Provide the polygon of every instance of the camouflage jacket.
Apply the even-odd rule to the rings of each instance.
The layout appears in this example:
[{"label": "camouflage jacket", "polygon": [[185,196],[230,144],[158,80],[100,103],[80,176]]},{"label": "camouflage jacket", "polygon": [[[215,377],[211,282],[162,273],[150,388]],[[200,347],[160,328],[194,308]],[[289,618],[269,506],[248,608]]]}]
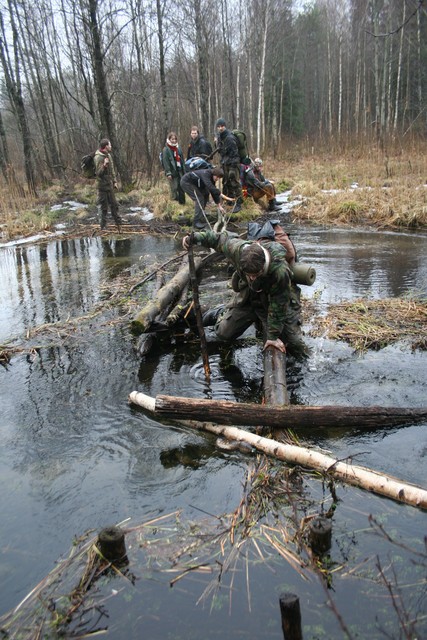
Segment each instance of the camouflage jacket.
[{"label": "camouflage jacket", "polygon": [[[103,152],[98,149],[95,154],[94,159],[95,167],[95,171],[97,179],[97,185],[99,190],[103,191],[107,191],[113,188],[116,181],[116,175],[113,161],[111,155]],[[104,168],[104,160],[107,156],[110,162],[108,166]]]},{"label": "camouflage jacket", "polygon": [[[286,310],[290,302],[290,282],[290,270],[286,258],[286,251],[280,244],[274,241],[263,241],[262,245],[269,252],[271,259],[267,272],[256,280],[256,291],[252,290],[251,295],[251,304],[257,299],[267,306],[267,339],[274,340],[280,337],[284,326]],[[194,232],[194,242],[223,254],[232,263],[239,275],[241,280],[246,282],[249,287],[249,282],[240,267],[240,255],[244,246],[253,242],[230,237],[224,232],[220,234],[212,231]]]}]

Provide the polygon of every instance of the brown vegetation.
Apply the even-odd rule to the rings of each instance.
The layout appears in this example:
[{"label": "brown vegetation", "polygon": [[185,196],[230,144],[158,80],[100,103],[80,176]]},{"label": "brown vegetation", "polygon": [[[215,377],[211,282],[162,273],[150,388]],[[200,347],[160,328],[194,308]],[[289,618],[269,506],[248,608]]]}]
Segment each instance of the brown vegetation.
[{"label": "brown vegetation", "polygon": [[392,299],[348,301],[329,305],[327,316],[318,317],[314,320],[311,334],[315,336],[325,335],[330,338],[347,342],[358,351],[364,351],[370,349],[378,350],[390,344],[402,341],[409,343],[412,349],[427,350],[427,301],[396,298]]},{"label": "brown vegetation", "polygon": [[[389,155],[356,150],[333,157],[325,152],[318,152],[316,156],[296,146],[286,152],[284,157],[275,159],[264,158],[264,171],[266,178],[274,180],[278,193],[291,190],[291,198],[301,198],[301,203],[292,210],[293,220],[317,224],[364,225],[392,228],[414,228],[427,226],[427,160],[426,145],[420,143],[419,147]],[[88,214],[85,208],[71,212],[65,210],[52,212],[50,208],[66,199],[72,199],[95,208],[96,188],[94,182],[85,180],[64,188],[57,184],[46,189],[36,197],[13,192],[3,186],[1,190],[0,207],[0,223],[4,240],[51,229],[58,220],[76,224]],[[148,207],[159,219],[185,223],[192,220],[193,204],[188,198],[184,206],[170,200],[168,185],[162,176],[157,186],[140,184],[139,188],[127,193],[117,194],[123,209],[129,205]],[[239,215],[242,220],[256,217],[264,212],[265,205],[255,205],[249,197]]]}]

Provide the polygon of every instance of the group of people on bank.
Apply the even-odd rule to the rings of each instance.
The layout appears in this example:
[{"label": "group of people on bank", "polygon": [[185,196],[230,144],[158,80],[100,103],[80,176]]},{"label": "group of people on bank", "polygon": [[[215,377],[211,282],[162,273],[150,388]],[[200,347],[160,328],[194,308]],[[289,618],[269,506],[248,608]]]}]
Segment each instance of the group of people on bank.
[{"label": "group of people on bank", "polygon": [[[266,196],[269,211],[279,210],[274,184],[265,178],[262,172],[262,160],[257,158],[253,161],[249,157],[241,158],[236,139],[231,130],[227,129],[226,122],[223,118],[219,118],[216,123],[217,132],[214,150],[210,143],[199,131],[198,127],[192,126],[190,133],[190,141],[187,151],[187,159],[199,157],[209,160],[218,152],[220,156],[219,166],[196,169],[186,172],[184,155],[176,134],[173,130],[168,134],[165,147],[162,152],[162,162],[166,177],[169,181],[172,200],[185,204],[185,193],[195,202],[194,227],[201,230],[206,224],[204,211],[210,195],[221,212],[224,204],[232,207],[233,214],[240,211],[243,201],[243,194],[251,196],[257,202]],[[222,192],[218,187],[218,180],[222,180]]]}]

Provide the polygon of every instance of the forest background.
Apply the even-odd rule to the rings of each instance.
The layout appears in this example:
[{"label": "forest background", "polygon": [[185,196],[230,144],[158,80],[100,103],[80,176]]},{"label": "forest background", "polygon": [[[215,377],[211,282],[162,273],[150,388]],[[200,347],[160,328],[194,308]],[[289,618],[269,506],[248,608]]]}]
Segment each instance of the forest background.
[{"label": "forest background", "polygon": [[[140,184],[155,185],[161,173],[159,154],[170,129],[176,130],[185,151],[191,126],[196,124],[208,139],[213,140],[215,120],[224,116],[230,128],[241,128],[248,134],[250,152],[288,166],[308,157],[307,171],[311,178],[321,162],[331,168],[331,157],[346,156],[352,166],[361,158],[370,166],[373,179],[375,162],[382,167],[380,179],[392,177],[391,157],[401,157],[406,176],[412,173],[417,181],[425,182],[425,144],[427,129],[427,8],[424,0],[315,0],[305,3],[295,0],[54,0],[0,0],[0,179],[4,190],[35,195],[49,184],[69,185],[80,179],[80,157],[96,148],[100,137],[110,137],[122,190],[127,193]],[[417,222],[427,219],[426,195],[418,208]]]}]

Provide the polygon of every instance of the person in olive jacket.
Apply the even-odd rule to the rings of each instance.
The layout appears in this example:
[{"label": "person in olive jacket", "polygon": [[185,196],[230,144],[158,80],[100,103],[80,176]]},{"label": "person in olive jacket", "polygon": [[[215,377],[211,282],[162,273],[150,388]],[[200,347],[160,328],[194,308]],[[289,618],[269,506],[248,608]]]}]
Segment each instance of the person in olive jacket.
[{"label": "person in olive jacket", "polygon": [[118,228],[122,222],[118,212],[118,205],[115,195],[115,191],[118,187],[114,165],[111,155],[112,147],[109,139],[103,138],[100,142],[99,147],[94,156],[95,171],[98,191],[98,211],[100,215],[100,228],[105,230],[107,223],[108,208],[110,207],[112,216]]},{"label": "person in olive jacket", "polygon": [[172,130],[167,137],[166,144],[162,152],[162,163],[166,176],[169,181],[171,195],[171,199],[177,201],[181,204],[185,204],[185,194],[180,185],[180,181],[185,172],[184,162],[184,158],[182,150],[178,143],[178,139],[177,134]]}]

